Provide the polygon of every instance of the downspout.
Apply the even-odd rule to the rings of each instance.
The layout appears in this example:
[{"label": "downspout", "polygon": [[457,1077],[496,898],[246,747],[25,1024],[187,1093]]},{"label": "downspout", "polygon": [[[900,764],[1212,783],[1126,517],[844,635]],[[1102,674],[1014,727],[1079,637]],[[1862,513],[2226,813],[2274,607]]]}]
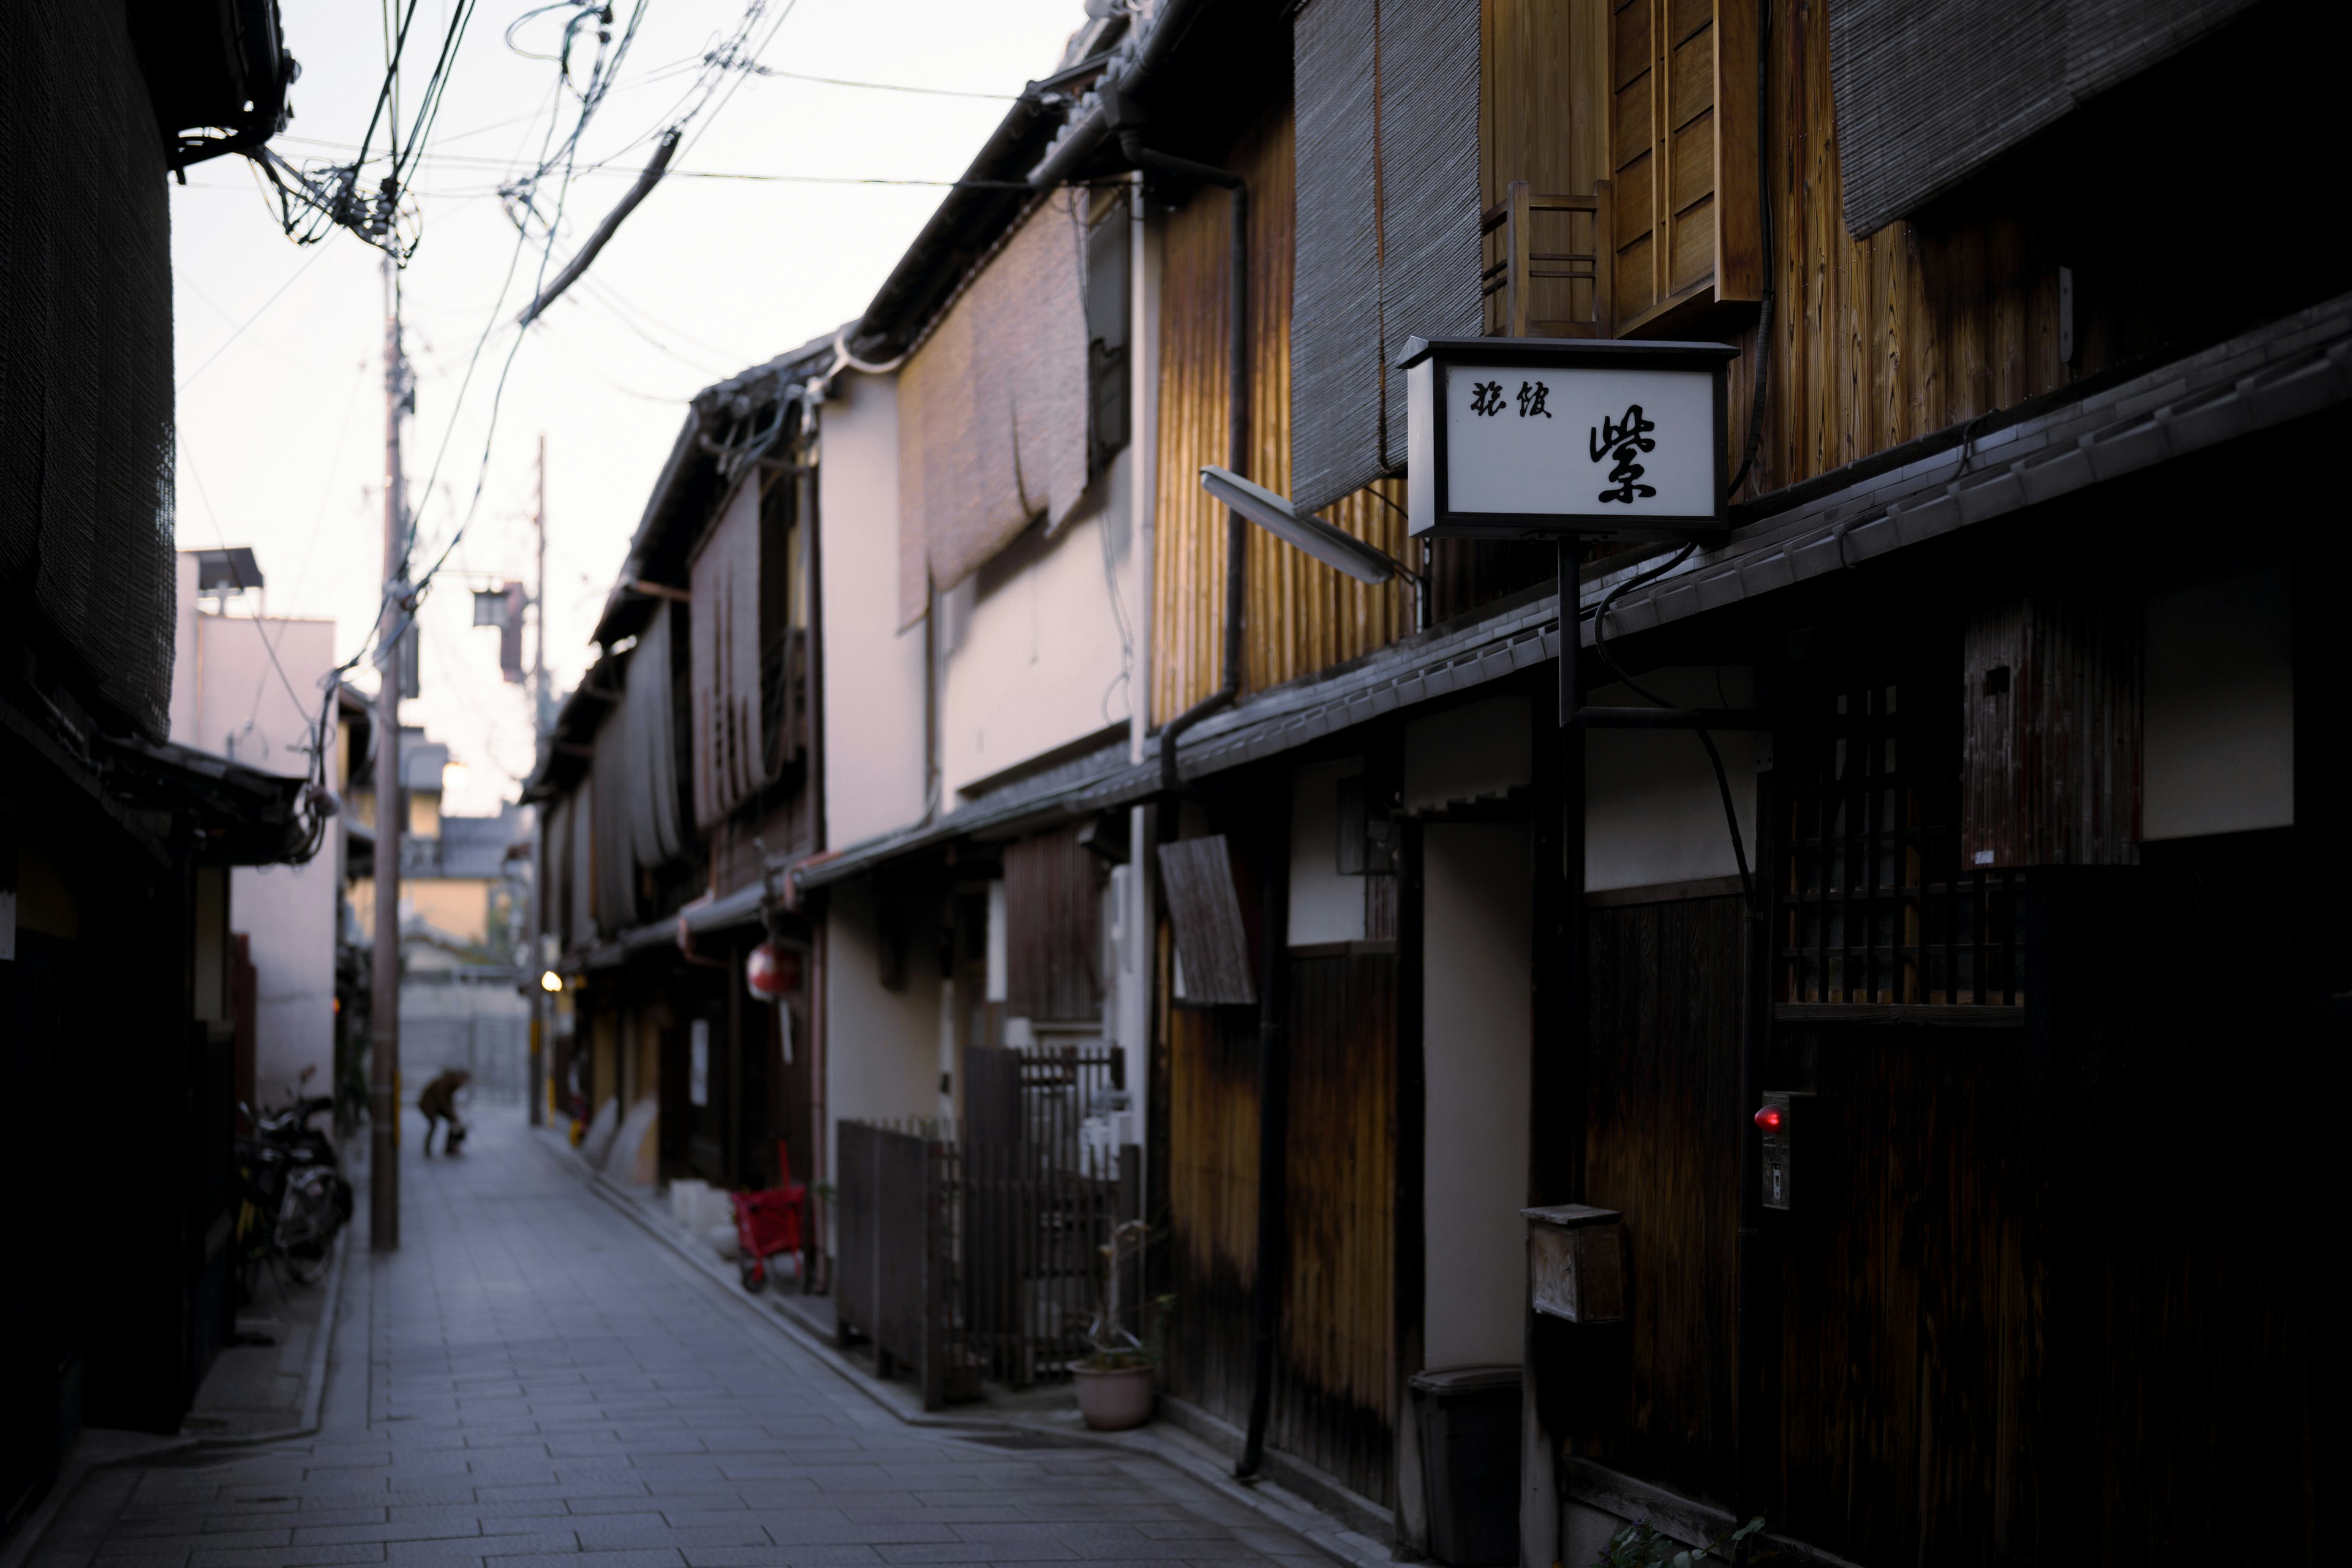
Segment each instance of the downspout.
[{"label": "downspout", "polygon": [[1263,868],[1258,1084],[1259,1122],[1255,1258],[1252,1289],[1253,1384],[1244,1450],[1234,1472],[1238,1479],[1254,1479],[1262,1467],[1286,1260],[1286,1247],[1287,1071],[1286,1053],[1288,833],[1286,813],[1276,817],[1282,826],[1268,837]]},{"label": "downspout", "polygon": [[[1135,647],[1130,671],[1129,763],[1139,767],[1148,752],[1151,710],[1156,549],[1157,302],[1142,177],[1139,170],[1129,177],[1129,220],[1130,540],[1136,589]],[[1129,1051],[1129,1091],[1138,1142],[1148,1149],[1150,1121],[1150,990],[1154,949],[1153,896],[1150,881],[1152,812],[1148,804],[1132,807],[1129,821],[1129,880],[1123,914],[1127,939],[1122,1015],[1124,1042]],[[1137,1213],[1149,1216],[1153,1200],[1150,1161],[1144,1160]]]},{"label": "downspout", "polygon": [[[1736,1511],[1749,1516],[1763,1511],[1774,1428],[1766,1386],[1768,1348],[1776,1335],[1764,1295],[1774,1274],[1767,1251],[1761,1190],[1761,1133],[1751,1118],[1760,1103],[1769,1045],[1769,894],[1752,879],[1742,909],[1740,1056],[1738,1072],[1740,1155],[1735,1285],[1737,1405],[1733,1446],[1733,1492]],[[1733,495],[1754,468],[1760,447],[1775,310],[1775,245],[1770,167],[1769,75],[1772,0],[1759,0],[1757,131],[1760,238],[1765,278],[1759,326],[1750,426],[1743,460],[1728,489]]]}]

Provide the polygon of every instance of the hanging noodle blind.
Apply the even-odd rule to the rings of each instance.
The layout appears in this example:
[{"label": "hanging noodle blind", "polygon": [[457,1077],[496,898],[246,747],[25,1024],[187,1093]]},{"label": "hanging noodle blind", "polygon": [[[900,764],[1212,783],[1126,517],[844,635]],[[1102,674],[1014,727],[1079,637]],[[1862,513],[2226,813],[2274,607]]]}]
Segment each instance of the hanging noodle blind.
[{"label": "hanging noodle blind", "polygon": [[594,743],[593,808],[597,912],[607,931],[624,931],[642,919],[637,896],[637,870],[656,867],[677,855],[682,847],[672,699],[671,612],[666,604],[641,632],[625,670],[622,701],[598,731]]},{"label": "hanging noodle blind", "polygon": [[1935,199],[2088,99],[2180,50],[2243,9],[2248,0],[1840,0],[1830,8],[1831,71],[1847,228],[1860,238]]},{"label": "hanging noodle blind", "polygon": [[593,939],[597,931],[593,872],[593,779],[585,778],[568,798],[564,822],[565,888],[570,920],[566,931],[566,946],[584,946]]},{"label": "hanging noodle blind", "polygon": [[1082,191],[1059,191],[1034,209],[974,277],[902,369],[898,383],[900,510],[899,620],[902,627],[922,618],[928,587],[950,588],[973,574],[1042,515],[1051,527],[1067,519],[1087,485],[1087,360],[1083,298],[1084,237]]},{"label": "hanging noodle blind", "polygon": [[1327,506],[1403,464],[1406,435],[1402,374],[1391,368],[1409,336],[1475,335],[1481,330],[1479,120],[1481,84],[1480,5],[1469,0],[1314,0],[1294,23],[1298,237],[1291,335],[1292,499],[1310,510]]},{"label": "hanging noodle blind", "polygon": [[692,780],[696,825],[708,829],[761,788],[766,779],[761,712],[761,487],[756,471],[741,481],[689,567]]}]

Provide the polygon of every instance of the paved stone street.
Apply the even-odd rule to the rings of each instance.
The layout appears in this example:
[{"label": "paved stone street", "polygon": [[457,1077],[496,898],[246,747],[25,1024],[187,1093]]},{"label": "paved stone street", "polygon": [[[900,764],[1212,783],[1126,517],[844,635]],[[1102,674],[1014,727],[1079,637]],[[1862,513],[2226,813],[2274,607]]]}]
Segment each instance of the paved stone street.
[{"label": "paved stone street", "polygon": [[518,1113],[491,1113],[462,1160],[421,1160],[407,1139],[405,1249],[391,1261],[373,1261],[356,1233],[319,1436],[250,1456],[181,1455],[172,1466],[90,1471],[32,1560],[37,1568],[279,1568],[382,1563],[414,1568],[521,1568],[590,1552],[594,1568],[756,1568],[846,1563],[1327,1562],[1306,1545],[1159,1461],[1088,1447],[1013,1448],[902,1424],[816,1358],[761,1325],[533,1147]]}]

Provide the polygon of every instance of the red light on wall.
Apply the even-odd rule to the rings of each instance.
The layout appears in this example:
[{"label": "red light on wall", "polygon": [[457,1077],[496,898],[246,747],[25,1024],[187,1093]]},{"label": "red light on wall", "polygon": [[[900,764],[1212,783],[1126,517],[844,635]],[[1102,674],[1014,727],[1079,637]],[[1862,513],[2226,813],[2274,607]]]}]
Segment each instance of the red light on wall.
[{"label": "red light on wall", "polygon": [[799,953],[769,942],[754,949],[746,963],[746,980],[751,994],[763,1001],[777,1001],[798,990],[801,979],[801,966]]},{"label": "red light on wall", "polygon": [[1787,1121],[1786,1112],[1778,1106],[1767,1105],[1755,1111],[1753,1119],[1756,1124],[1766,1132],[1778,1132],[1785,1128]]}]

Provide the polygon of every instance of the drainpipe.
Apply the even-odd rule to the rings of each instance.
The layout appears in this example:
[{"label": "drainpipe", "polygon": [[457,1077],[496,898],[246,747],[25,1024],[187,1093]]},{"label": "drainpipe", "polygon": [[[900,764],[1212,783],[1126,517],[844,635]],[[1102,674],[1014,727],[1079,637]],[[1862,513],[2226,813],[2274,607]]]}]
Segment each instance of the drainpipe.
[{"label": "drainpipe", "polygon": [[[1129,176],[1129,226],[1130,548],[1136,589],[1135,647],[1130,671],[1129,761],[1139,767],[1147,755],[1151,710],[1156,553],[1157,300],[1141,171]],[[1122,1041],[1129,1053],[1129,1095],[1138,1142],[1147,1147],[1150,1115],[1150,980],[1154,950],[1150,849],[1154,825],[1150,805],[1137,805],[1129,813],[1129,877],[1123,919],[1127,941],[1122,993]],[[1149,1216],[1152,1201],[1150,1161],[1144,1161],[1137,1213]]]},{"label": "drainpipe", "polygon": [[1287,1058],[1286,1055],[1286,899],[1289,860],[1286,810],[1276,818],[1281,825],[1267,839],[1263,869],[1258,1082],[1259,1130],[1255,1258],[1252,1293],[1253,1339],[1253,1384],[1244,1451],[1234,1471],[1238,1479],[1255,1479],[1263,1461],[1286,1265]]}]

